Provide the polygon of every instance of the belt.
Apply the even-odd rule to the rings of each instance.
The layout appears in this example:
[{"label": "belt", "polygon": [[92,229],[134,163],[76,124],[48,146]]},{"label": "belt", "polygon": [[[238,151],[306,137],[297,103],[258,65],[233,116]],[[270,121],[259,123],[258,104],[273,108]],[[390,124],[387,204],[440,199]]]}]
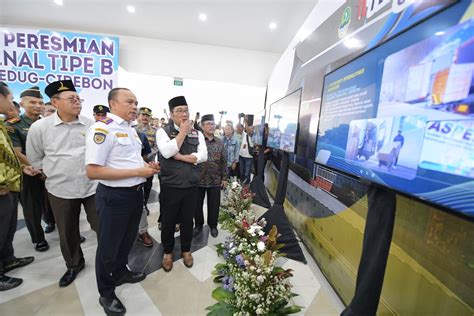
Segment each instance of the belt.
[{"label": "belt", "polygon": [[123,190],[134,191],[138,191],[142,190],[144,186],[143,184],[144,183],[129,187],[112,187],[104,185],[100,183],[99,185],[103,186],[108,189],[117,190]]}]

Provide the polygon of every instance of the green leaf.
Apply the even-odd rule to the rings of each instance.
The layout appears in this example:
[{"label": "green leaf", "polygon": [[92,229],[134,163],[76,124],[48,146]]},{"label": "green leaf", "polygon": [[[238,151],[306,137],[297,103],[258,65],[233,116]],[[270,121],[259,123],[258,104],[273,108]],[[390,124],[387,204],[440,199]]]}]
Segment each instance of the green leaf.
[{"label": "green leaf", "polygon": [[301,311],[302,307],[297,305],[292,305],[294,306],[289,306],[282,309],[280,313],[285,315],[289,314],[293,314],[297,313]]},{"label": "green leaf", "polygon": [[285,272],[286,270],[281,267],[274,267],[273,272],[274,274],[279,273]]},{"label": "green leaf", "polygon": [[220,286],[213,290],[212,295],[213,298],[215,299],[219,302],[225,302],[225,300],[234,298],[235,297],[234,293],[227,291],[222,287]]},{"label": "green leaf", "polygon": [[222,283],[222,280],[224,276],[223,275],[220,275],[216,276],[213,280],[213,282],[218,283]]},{"label": "green leaf", "polygon": [[209,312],[207,315],[210,316],[230,316],[237,312],[237,310],[234,306],[224,303],[220,302],[206,308]]}]

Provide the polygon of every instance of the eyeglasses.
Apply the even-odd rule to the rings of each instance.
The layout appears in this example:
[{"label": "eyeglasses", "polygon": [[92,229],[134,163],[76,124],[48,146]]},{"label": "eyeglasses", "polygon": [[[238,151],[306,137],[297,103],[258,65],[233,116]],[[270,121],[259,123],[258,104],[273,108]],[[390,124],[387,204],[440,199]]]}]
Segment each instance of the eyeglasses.
[{"label": "eyeglasses", "polygon": [[202,123],[203,126],[207,126],[205,125],[211,126],[215,126],[216,125],[215,122],[206,122]]},{"label": "eyeglasses", "polygon": [[76,103],[74,102],[83,103],[84,101],[85,100],[78,97],[73,97],[65,98],[55,97],[56,99],[60,99],[65,100],[72,104]]},{"label": "eyeglasses", "polygon": [[187,109],[176,109],[178,110],[174,110],[173,112],[179,114],[189,114],[189,110]]}]

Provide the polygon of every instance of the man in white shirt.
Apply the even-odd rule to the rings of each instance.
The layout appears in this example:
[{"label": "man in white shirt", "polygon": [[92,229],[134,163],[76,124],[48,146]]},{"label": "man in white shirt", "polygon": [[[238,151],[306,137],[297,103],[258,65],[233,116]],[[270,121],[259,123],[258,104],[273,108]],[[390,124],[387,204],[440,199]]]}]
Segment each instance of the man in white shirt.
[{"label": "man in white shirt", "polygon": [[65,287],[72,283],[80,271],[84,268],[85,260],[80,246],[81,240],[79,229],[79,224],[81,205],[85,208],[87,219],[93,230],[98,234],[99,226],[95,203],[96,182],[87,178],[84,164],[85,156],[86,133],[93,121],[80,115],[82,101],[79,97],[71,80],[64,80],[51,83],[45,88],[45,92],[50,98],[53,105],[57,108],[57,112],[32,124],[29,131],[26,144],[26,155],[32,166],[42,170],[47,177],[45,182],[49,199],[59,232],[61,251],[67,267],[67,272],[60,278],[59,287]]},{"label": "man in white shirt", "polygon": [[142,143],[136,131],[131,124],[136,115],[138,102],[134,94],[128,88],[114,88],[109,92],[108,101],[111,112],[107,117],[96,122],[88,131],[86,143],[86,167],[88,178],[100,180],[96,193],[96,201],[100,219],[100,232],[96,256],[96,277],[100,297],[99,301],[107,315],[123,314],[127,311],[115,294],[115,287],[125,283],[137,283],[146,278],[145,273],[129,271],[127,267],[129,253],[136,238],[143,207],[143,186],[145,179],[159,172],[159,163],[145,163],[141,155]]},{"label": "man in white shirt", "polygon": [[252,131],[251,128],[247,127],[245,132],[243,133],[241,145],[239,155],[239,161],[240,175],[242,184],[250,184],[251,171],[253,162],[253,157],[251,152],[253,149],[252,137],[251,135]]},{"label": "man in white shirt", "polygon": [[159,153],[159,159],[162,170],[160,177],[160,205],[162,220],[162,230],[161,237],[164,250],[164,257],[162,263],[163,270],[167,272],[171,270],[173,265],[173,256],[175,224],[179,221],[181,225],[180,227],[181,251],[184,265],[190,268],[193,264],[193,258],[190,251],[193,231],[193,215],[196,205],[200,173],[197,164],[207,160],[208,152],[203,134],[193,128],[193,123],[189,118],[189,111],[186,99],[181,95],[168,101],[172,121],[167,126],[157,131],[157,142]]}]

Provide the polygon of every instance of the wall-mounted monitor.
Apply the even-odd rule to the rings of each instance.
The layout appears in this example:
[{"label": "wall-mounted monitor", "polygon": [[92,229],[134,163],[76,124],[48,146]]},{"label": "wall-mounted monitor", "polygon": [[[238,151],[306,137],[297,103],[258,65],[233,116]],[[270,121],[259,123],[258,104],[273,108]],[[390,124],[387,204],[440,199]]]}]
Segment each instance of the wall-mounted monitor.
[{"label": "wall-mounted monitor", "polygon": [[269,114],[267,119],[269,127],[269,133],[267,142],[267,146],[270,147],[292,153],[295,152],[298,130],[298,123],[302,89],[299,89],[270,105],[269,110]]},{"label": "wall-mounted monitor", "polygon": [[325,76],[315,161],[318,163],[373,182],[457,212],[474,217],[474,20],[470,19],[448,29],[417,40],[416,38],[429,31],[430,20],[400,35]]},{"label": "wall-mounted monitor", "polygon": [[252,135],[253,139],[252,139],[254,144],[259,145],[263,145],[264,134],[265,114],[265,109],[262,110],[254,114],[253,127],[253,133]]}]

